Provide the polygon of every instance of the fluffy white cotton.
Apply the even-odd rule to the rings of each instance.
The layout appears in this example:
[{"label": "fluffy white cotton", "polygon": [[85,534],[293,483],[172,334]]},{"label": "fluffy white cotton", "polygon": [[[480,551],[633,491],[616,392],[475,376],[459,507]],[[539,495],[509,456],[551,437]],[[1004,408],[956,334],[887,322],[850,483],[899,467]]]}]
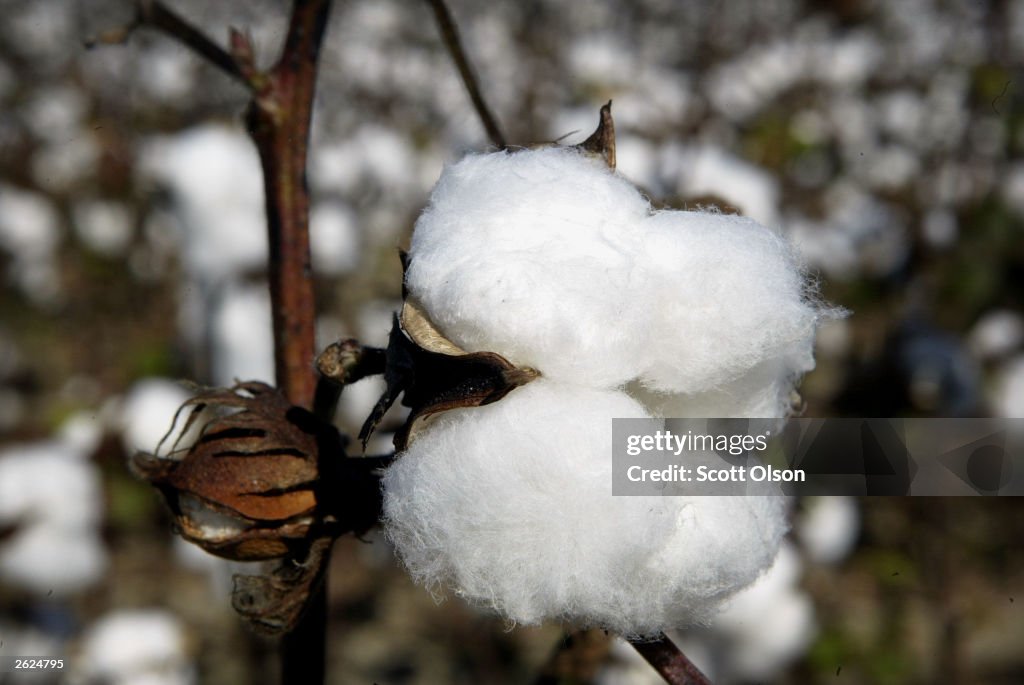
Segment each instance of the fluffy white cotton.
[{"label": "fluffy white cotton", "polygon": [[1024,417],[1024,355],[1017,355],[1001,365],[991,401],[995,415],[1004,417],[1019,418]]},{"label": "fluffy white cotton", "polygon": [[247,271],[264,267],[267,259],[267,243],[262,181],[257,151],[240,127],[208,125],[185,131],[172,137],[157,139],[144,146],[138,163],[142,174],[169,187],[176,201],[175,207],[184,228],[184,262],[191,277],[204,282],[213,282],[234,277]]},{"label": "fluffy white cotton", "polygon": [[9,447],[0,453],[0,526],[14,526],[14,533],[0,542],[0,580],[42,595],[61,595],[76,592],[100,580],[107,566],[107,557],[98,529],[103,507],[101,486],[98,469],[84,457],[86,442],[70,438]]},{"label": "fluffy white cotton", "polygon": [[725,682],[749,682],[770,681],[777,678],[783,668],[806,651],[816,632],[813,604],[810,597],[799,588],[798,583],[802,570],[799,557],[792,545],[784,545],[771,568],[755,583],[732,598],[710,626],[720,642],[716,676]]},{"label": "fluffy white cotton", "polygon": [[[777,416],[795,378],[813,367],[812,338],[822,312],[811,298],[807,280],[791,247],[780,235],[748,218],[711,212],[662,211],[655,214],[635,188],[598,161],[566,147],[471,156],[445,170],[413,234],[407,285],[445,335],[466,349],[496,351],[518,364],[532,366],[549,378],[585,386],[612,388],[639,377],[653,392],[688,395],[709,392],[726,398],[721,415]],[[742,407],[728,401],[729,396],[741,397]]]},{"label": "fluffy white cotton", "polygon": [[82,590],[102,580],[108,564],[107,555],[97,529],[69,526],[48,522],[28,526],[0,545],[0,579],[32,591],[39,595],[65,596]]},{"label": "fluffy white cotton", "polygon": [[420,300],[441,330],[464,349],[497,351],[516,363],[536,367],[549,377],[611,388],[638,373],[638,333],[642,331],[645,312],[634,296],[642,274],[635,262],[636,229],[648,213],[648,203],[632,185],[599,162],[570,148],[554,148],[470,156],[445,169],[412,236],[407,283],[412,296]]},{"label": "fluffy white cotton", "polygon": [[798,374],[813,368],[812,344],[819,311],[805,296],[805,278],[788,244],[780,236],[749,219],[739,216],[699,212],[663,211],[646,219],[641,237],[641,263],[650,276],[650,287],[646,299],[656,310],[646,331],[644,384],[658,391],[691,393],[722,388],[725,384],[764,364],[754,375],[765,376],[763,370],[771,365],[774,377]]},{"label": "fluffy white cotton", "polygon": [[690,393],[667,393],[654,391],[636,383],[628,386],[630,394],[640,401],[654,416],[705,418],[781,418],[788,414],[793,403],[792,393],[796,375],[810,368],[788,363],[783,359],[776,359],[763,362],[734,379],[711,388]]},{"label": "fluffy white cotton", "polygon": [[470,156],[445,170],[413,234],[406,282],[410,293],[443,334],[468,351],[489,350],[539,370],[541,377],[490,406],[446,412],[425,425],[384,478],[386,530],[413,577],[438,593],[448,589],[515,622],[531,624],[552,620],[639,635],[707,621],[722,602],[754,581],[772,563],[787,525],[784,498],[777,496],[611,497],[611,418],[648,416],[785,418],[796,380],[813,366],[814,329],[825,316],[789,243],[775,232],[747,218],[711,212],[654,211],[634,187],[599,161],[570,148],[552,148]]},{"label": "fluffy white cotton", "polygon": [[76,660],[76,667],[88,681],[124,684],[145,682],[172,685],[184,685],[196,682],[195,672],[188,656],[184,627],[176,617],[164,610],[150,609],[146,610],[122,610],[107,615],[91,626],[84,638],[81,653]]},{"label": "fluffy white cotton", "polygon": [[262,380],[270,383],[274,377],[273,334],[270,297],[266,285],[231,283],[224,287],[211,307],[211,359],[214,384],[221,386],[230,386],[238,380]]},{"label": "fluffy white cotton", "polygon": [[122,416],[122,437],[126,453],[131,454],[139,451],[155,453],[158,445],[168,432],[178,410],[191,395],[181,384],[164,378],[148,378],[136,382],[129,391],[124,401]]},{"label": "fluffy white cotton", "polygon": [[997,309],[987,313],[980,318],[971,330],[968,336],[968,347],[975,356],[981,359],[999,358],[1011,353],[1024,343],[1024,318],[1016,311],[1005,309]]},{"label": "fluffy white cotton", "polygon": [[857,500],[851,497],[839,496],[808,497],[804,501],[805,508],[795,525],[795,531],[808,557],[817,563],[830,564],[839,562],[851,552],[857,541],[860,531],[860,513]]},{"label": "fluffy white cotton", "polygon": [[610,452],[612,417],[645,417],[644,409],[622,392],[584,389],[541,379],[517,389],[500,402],[484,407],[446,412],[435,419],[387,472],[384,481],[386,530],[415,579],[437,592],[449,587],[471,602],[495,610],[516,623],[533,624],[549,620],[600,626],[628,635],[646,635],[670,627],[707,620],[720,602],[751,582],[772,562],[786,528],[784,497],[612,497]]}]

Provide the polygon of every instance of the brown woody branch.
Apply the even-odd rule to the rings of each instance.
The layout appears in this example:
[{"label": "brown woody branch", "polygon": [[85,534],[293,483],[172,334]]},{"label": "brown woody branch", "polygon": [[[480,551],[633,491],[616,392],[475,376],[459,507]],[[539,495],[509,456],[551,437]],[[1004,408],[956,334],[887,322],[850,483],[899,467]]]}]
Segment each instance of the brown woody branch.
[{"label": "brown woody branch", "polygon": [[631,644],[646,661],[671,685],[712,685],[707,678],[679,649],[667,636],[662,632],[656,640],[650,641],[630,640]]},{"label": "brown woody branch", "polygon": [[[151,27],[166,33],[248,87],[252,94],[245,121],[259,152],[263,168],[270,252],[269,271],[275,346],[275,372],[277,385],[292,404],[312,409],[317,383],[312,361],[315,351],[315,316],[308,229],[309,199],[306,178],[306,162],[319,52],[331,6],[330,0],[295,0],[282,55],[272,68],[264,72],[256,68],[251,42],[242,34],[232,30],[228,52],[157,0],[138,0],[133,24],[100,37],[101,42],[122,42],[137,27]],[[285,636],[282,645],[282,682],[318,683],[323,681],[326,622],[326,592],[322,582],[304,619],[293,632]]]}]

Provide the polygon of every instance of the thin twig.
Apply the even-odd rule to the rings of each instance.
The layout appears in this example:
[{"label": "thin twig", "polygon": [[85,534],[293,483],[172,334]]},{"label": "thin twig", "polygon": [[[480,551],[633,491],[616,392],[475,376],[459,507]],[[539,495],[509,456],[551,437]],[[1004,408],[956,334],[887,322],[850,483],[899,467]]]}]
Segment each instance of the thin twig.
[{"label": "thin twig", "polygon": [[671,685],[712,685],[708,679],[679,649],[667,636],[661,633],[657,639],[653,641],[630,640],[631,644],[644,659]]},{"label": "thin twig", "polygon": [[458,30],[451,13],[443,0],[428,0],[437,20],[443,41],[457,67],[469,95],[480,119],[492,143],[499,149],[507,148],[506,139],[495,117],[486,103],[474,72],[463,47]]},{"label": "thin twig", "polygon": [[124,43],[136,29],[143,26],[159,30],[185,45],[230,76],[249,86],[248,79],[232,56],[200,31],[158,0],[137,0],[135,7],[135,16],[129,24],[102,33],[85,41],[87,47],[93,47],[98,44],[117,44]]}]

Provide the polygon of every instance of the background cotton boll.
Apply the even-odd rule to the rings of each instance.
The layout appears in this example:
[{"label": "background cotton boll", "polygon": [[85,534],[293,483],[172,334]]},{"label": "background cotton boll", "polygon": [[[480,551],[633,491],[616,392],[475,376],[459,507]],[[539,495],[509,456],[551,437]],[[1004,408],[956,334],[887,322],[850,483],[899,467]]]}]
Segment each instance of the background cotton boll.
[{"label": "background cotton boll", "polygon": [[80,654],[73,662],[88,682],[101,682],[124,685],[141,682],[171,685],[185,685],[196,681],[194,670],[188,657],[184,627],[176,617],[162,610],[152,609],[113,612],[102,618],[89,629],[85,636]]},{"label": "background cotton boll", "polygon": [[185,235],[184,260],[190,276],[204,282],[212,282],[264,267],[267,256],[266,232],[260,229],[264,222],[263,184],[260,176],[257,150],[241,129],[220,125],[204,125],[149,143],[140,153],[139,166],[143,175],[167,186],[172,192]]},{"label": "background cotton boll", "polygon": [[813,604],[810,597],[801,591],[797,585],[802,571],[799,556],[791,544],[782,547],[770,569],[750,587],[735,595],[711,624],[710,628],[717,638],[718,649],[713,670],[722,682],[764,681],[774,679],[784,667],[805,652],[816,632]]},{"label": "background cotton boll", "polygon": [[107,564],[106,552],[96,530],[102,513],[102,493],[97,469],[83,458],[77,446],[54,440],[46,442],[9,448],[0,454],[0,527],[13,526],[13,533],[0,541],[0,580],[40,594],[64,594],[77,591],[100,580]]},{"label": "background cotton boll", "polygon": [[[168,433],[178,409],[190,397],[190,393],[178,383],[162,378],[150,378],[135,382],[124,401],[123,412],[123,441],[126,453],[131,454],[139,451],[155,453],[158,444]],[[173,443],[175,435],[168,440]]]},{"label": "background cotton boll", "polygon": [[999,379],[993,392],[991,402],[997,416],[1020,418],[1024,416],[1024,355],[1018,355],[1002,365],[999,374]]},{"label": "background cotton boll", "polygon": [[50,522],[27,526],[0,544],[0,580],[26,589],[40,596],[63,596],[80,591],[100,581],[107,569],[108,561],[103,542],[98,533],[87,526],[79,527]]},{"label": "background cotton boll", "polygon": [[582,389],[539,378],[491,406],[445,413],[424,429],[384,477],[386,531],[413,577],[435,591],[448,587],[475,604],[494,609],[516,623],[533,624],[549,620],[601,626],[626,635],[645,634],[706,619],[723,599],[750,582],[771,562],[786,526],[782,497],[611,497],[611,462],[607,453],[613,417],[645,417],[642,407],[621,392]]},{"label": "background cotton boll", "polygon": [[648,213],[648,203],[631,184],[596,161],[568,148],[554,148],[469,156],[445,170],[413,231],[407,285],[442,331],[455,342],[470,351],[496,351],[518,364],[533,366],[548,377],[610,388],[635,376],[644,308],[632,299],[640,278],[635,260],[636,223]]},{"label": "background cotton boll", "polygon": [[101,486],[97,469],[65,444],[56,440],[28,445],[14,446],[0,452],[0,522],[9,523],[23,522],[27,525],[44,521],[62,525],[91,526],[99,520],[102,508]]},{"label": "background cotton boll", "polygon": [[254,379],[268,381],[274,379],[273,335],[270,298],[265,285],[236,284],[232,283],[223,289],[213,306],[211,331],[213,378],[215,385],[229,386],[239,379]]},{"label": "background cotton boll", "polygon": [[788,244],[778,234],[744,217],[703,212],[666,211],[655,214],[645,222],[640,259],[649,266],[653,304],[656,308],[647,336],[652,344],[644,351],[651,359],[641,381],[657,391],[693,393],[719,389],[766,361],[778,359],[777,370],[783,377],[813,368],[812,343],[819,312],[808,300],[805,279]]},{"label": "background cotton boll", "polygon": [[853,550],[860,532],[860,511],[856,500],[852,497],[838,496],[807,497],[804,501],[804,510],[795,523],[795,531],[804,550],[810,559],[820,564],[831,564],[841,561]]}]

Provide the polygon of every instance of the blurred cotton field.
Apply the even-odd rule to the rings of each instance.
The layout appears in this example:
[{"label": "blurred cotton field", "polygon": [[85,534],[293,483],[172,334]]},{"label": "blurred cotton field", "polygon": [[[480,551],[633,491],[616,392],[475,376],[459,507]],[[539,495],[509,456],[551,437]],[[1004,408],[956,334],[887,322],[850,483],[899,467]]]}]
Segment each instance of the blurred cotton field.
[{"label": "blurred cotton field", "polygon": [[[0,657],[54,654],[69,660],[62,682],[273,683],[275,647],[246,632],[228,606],[231,567],[175,539],[157,494],[127,474],[125,455],[157,444],[194,384],[273,379],[262,184],[257,157],[240,122],[244,91],[167,37],[142,30],[125,45],[84,49],[84,39],[131,19],[131,4],[120,0],[0,0],[0,540]],[[854,312],[819,332],[815,369],[800,387],[807,416],[1024,416],[1024,1],[728,0],[717,2],[504,0],[486,3],[450,2],[487,98],[513,143],[579,142],[593,129],[599,105],[614,100],[618,169],[659,207],[741,212],[789,236],[828,300]],[[673,637],[720,683],[1014,683],[1024,681],[1024,518],[1016,501],[872,498],[796,502],[791,533],[774,567],[705,626]],[[324,48],[310,154],[311,232],[321,345],[347,335],[382,346],[402,293],[398,255],[445,164],[490,146],[424,3],[408,0],[352,0],[335,4]],[[339,542],[331,573],[330,683],[529,683],[562,633],[558,625],[512,629],[454,599],[439,606],[404,574],[382,536]],[[251,33],[260,65],[270,63],[283,36],[287,2],[169,2],[223,45],[230,25]],[[593,677],[603,683],[652,683],[653,672],[616,644]],[[381,390],[368,379],[345,391],[336,421],[344,430],[356,431]],[[370,445],[375,454],[388,449],[387,437]]]}]

